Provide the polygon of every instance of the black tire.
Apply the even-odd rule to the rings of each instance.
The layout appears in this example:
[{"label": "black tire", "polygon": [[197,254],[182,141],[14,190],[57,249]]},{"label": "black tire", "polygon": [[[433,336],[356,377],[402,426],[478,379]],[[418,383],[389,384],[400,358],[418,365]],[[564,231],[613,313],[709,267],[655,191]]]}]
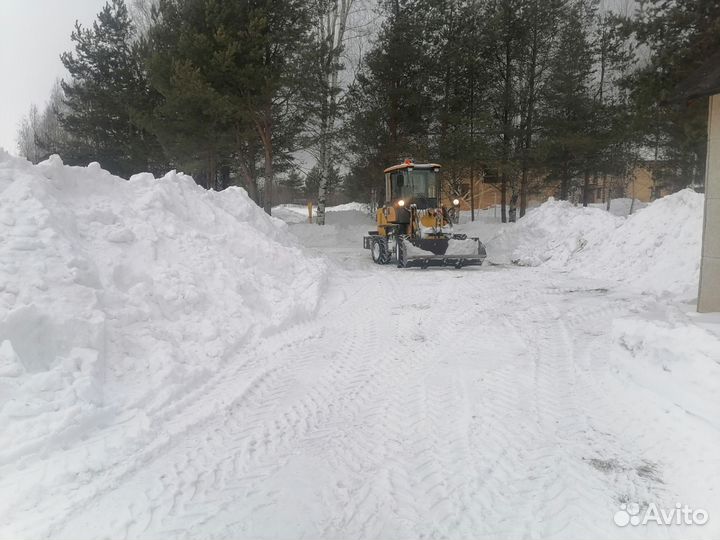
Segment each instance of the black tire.
[{"label": "black tire", "polygon": [[478,241],[478,252],[479,256],[483,258],[483,260],[487,257],[487,253],[485,245],[482,242]]},{"label": "black tire", "polygon": [[404,241],[403,237],[397,237],[396,245],[396,249],[397,267],[400,268],[404,268],[406,265],[406,257],[405,250]]},{"label": "black tire", "polygon": [[388,249],[387,240],[384,238],[381,237],[377,238],[373,238],[372,242],[371,251],[371,255],[374,262],[378,264],[384,265],[389,263],[391,259],[391,254]]}]

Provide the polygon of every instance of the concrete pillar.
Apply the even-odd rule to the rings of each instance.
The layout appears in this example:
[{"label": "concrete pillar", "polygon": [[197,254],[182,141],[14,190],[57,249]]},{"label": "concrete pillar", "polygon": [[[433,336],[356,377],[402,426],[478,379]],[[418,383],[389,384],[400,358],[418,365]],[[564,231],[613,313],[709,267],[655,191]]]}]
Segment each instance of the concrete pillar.
[{"label": "concrete pillar", "polygon": [[708,125],[708,144],[705,183],[705,202],[702,253],[698,305],[698,312],[720,312],[720,93],[710,97]]}]

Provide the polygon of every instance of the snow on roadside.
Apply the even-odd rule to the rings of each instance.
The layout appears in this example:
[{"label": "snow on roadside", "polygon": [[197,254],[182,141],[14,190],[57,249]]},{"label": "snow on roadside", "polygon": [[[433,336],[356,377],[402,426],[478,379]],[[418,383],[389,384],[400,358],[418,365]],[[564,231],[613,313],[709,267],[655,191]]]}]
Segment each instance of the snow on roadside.
[{"label": "snow on roadside", "polygon": [[623,318],[612,321],[611,339],[624,361],[620,366],[621,370],[629,375],[635,382],[692,415],[700,418],[720,431],[717,413],[720,409],[720,394],[717,390],[720,386],[720,336],[687,320],[675,321],[635,318]]},{"label": "snow on roadside", "polygon": [[497,236],[487,243],[491,256],[495,253],[495,258],[507,258],[513,263],[525,266],[538,266],[542,264],[557,268],[565,267],[576,254],[590,246],[597,245],[620,225],[622,219],[597,208],[577,207],[566,201],[559,201],[551,198],[541,206],[531,210],[516,223],[502,229]]},{"label": "snow on roadside", "polygon": [[588,275],[595,275],[619,281],[641,291],[659,295],[668,293],[681,301],[690,301],[697,297],[702,236],[703,196],[688,189],[659,199],[621,222],[617,229],[580,254],[570,267]]},{"label": "snow on roadside", "polygon": [[123,181],[94,164],[84,167],[66,167],[56,155],[37,166],[0,151],[0,424],[4,427],[0,443],[0,466],[36,449],[46,452],[79,439],[99,425],[109,425],[116,416],[132,408],[142,409],[148,420],[137,424],[138,438],[153,430],[151,416],[213,375],[223,363],[237,361],[238,354],[251,337],[309,317],[318,303],[325,277],[325,262],[307,256],[288,237],[286,224],[263,213],[240,188],[231,188],[220,193],[203,190],[188,176],[174,172],[156,180],[148,172]]},{"label": "snow on roadside", "polygon": [[326,223],[323,227],[305,222],[291,222],[290,231],[299,241],[302,245],[313,250],[319,255],[325,258],[330,255],[328,262],[334,265],[332,261],[338,258],[346,261],[351,258],[371,265],[371,259],[368,251],[362,248],[362,239],[371,229],[375,229],[374,221],[364,212],[354,211],[341,211],[331,213],[326,216]]},{"label": "snow on roadside", "polygon": [[340,212],[355,211],[359,212],[368,213],[369,211],[369,205],[365,203],[353,202],[327,207],[325,211],[332,212]]},{"label": "snow on roadside", "polygon": [[598,208],[586,208],[575,206],[567,202],[551,200],[531,211],[515,224],[509,224],[487,243],[489,255],[496,262],[511,262],[522,265],[536,266],[541,265],[573,271],[583,275],[618,281],[639,291],[658,295],[669,294],[681,301],[691,301],[697,294],[703,210],[703,196],[687,189],[653,202],[626,218],[619,217]]},{"label": "snow on roadside", "polygon": [[[307,205],[293,204],[282,204],[272,208],[273,215],[289,223],[296,223],[307,222],[308,216],[308,212]],[[359,212],[365,214],[369,214],[369,206],[367,203],[353,202],[332,206],[326,207],[326,212],[330,213],[339,212]],[[317,206],[313,205],[313,217],[317,215]]]}]

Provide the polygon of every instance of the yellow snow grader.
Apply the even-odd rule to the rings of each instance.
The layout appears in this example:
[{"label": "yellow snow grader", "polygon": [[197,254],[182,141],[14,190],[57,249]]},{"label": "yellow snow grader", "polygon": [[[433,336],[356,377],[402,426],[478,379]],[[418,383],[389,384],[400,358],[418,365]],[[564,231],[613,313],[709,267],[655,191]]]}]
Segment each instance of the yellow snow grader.
[{"label": "yellow snow grader", "polygon": [[[371,231],[363,240],[363,247],[370,250],[374,262],[378,264],[388,264],[395,260],[398,267],[453,266],[457,268],[473,265],[481,265],[486,256],[485,248],[478,238],[468,238],[465,234],[454,234],[448,208],[442,204],[440,177],[441,164],[416,164],[407,158],[403,163],[385,169],[385,203],[377,212],[377,231]],[[459,199],[453,201],[454,210],[458,211]]]}]

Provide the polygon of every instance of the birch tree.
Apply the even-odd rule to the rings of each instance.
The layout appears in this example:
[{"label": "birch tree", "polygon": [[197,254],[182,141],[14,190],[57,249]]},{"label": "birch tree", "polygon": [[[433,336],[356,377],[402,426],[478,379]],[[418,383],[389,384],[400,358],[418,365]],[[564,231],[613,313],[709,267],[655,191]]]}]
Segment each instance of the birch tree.
[{"label": "birch tree", "polygon": [[318,195],[318,208],[316,222],[320,225],[325,225],[325,210],[336,147],[335,136],[336,125],[338,118],[338,96],[340,92],[339,78],[342,67],[341,60],[348,19],[354,0],[314,0],[313,15],[315,22],[317,85],[318,89],[316,111],[316,155],[320,177]]},{"label": "birch tree", "polygon": [[66,111],[60,80],[57,80],[51,91],[50,97],[42,112],[33,104],[28,113],[21,122],[17,136],[18,148],[19,153],[33,163],[37,163],[46,159],[53,154],[66,155],[66,150],[72,146],[73,142],[66,131],[61,127],[60,118]]},{"label": "birch tree", "polygon": [[28,112],[23,118],[20,123],[17,135],[17,147],[19,154],[33,163],[39,162],[39,152],[36,141],[37,133],[39,129],[40,117],[37,106],[33,103]]}]

